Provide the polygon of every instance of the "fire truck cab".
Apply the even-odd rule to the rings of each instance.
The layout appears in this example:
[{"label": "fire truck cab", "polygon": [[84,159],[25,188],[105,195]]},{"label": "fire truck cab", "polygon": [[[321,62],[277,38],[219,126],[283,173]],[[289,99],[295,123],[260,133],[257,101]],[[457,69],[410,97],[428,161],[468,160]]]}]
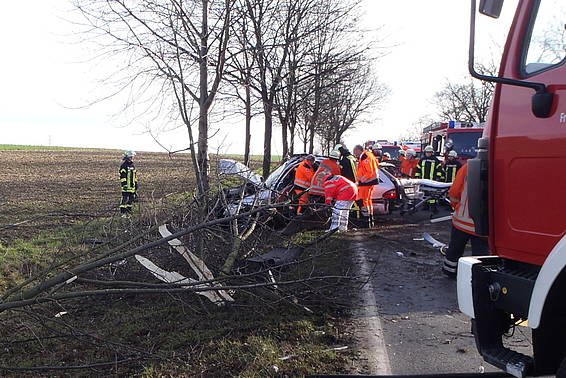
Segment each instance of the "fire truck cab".
[{"label": "fire truck cab", "polygon": [[[519,0],[500,64],[499,77],[481,75],[475,71],[473,62],[476,1],[471,0],[470,73],[476,78],[496,83],[488,121],[478,145],[477,157],[468,161],[467,188],[470,214],[474,221],[476,234],[487,236],[493,255],[460,258],[458,266],[457,286],[460,309],[472,319],[472,328],[478,350],[485,360],[517,377],[554,374],[559,377],[566,376],[566,63],[565,35],[566,5],[565,0]],[[532,331],[532,354],[525,355],[511,349],[503,343],[502,336],[519,323],[525,323]],[[481,13],[497,19],[503,5],[503,0],[482,0],[479,9]],[[531,185],[535,176],[538,185]]]},{"label": "fire truck cab", "polygon": [[448,122],[440,122],[434,123],[424,128],[421,139],[421,143],[423,147],[431,145],[435,151],[435,155],[443,156],[448,147],[457,152],[459,160],[463,163],[469,159],[476,156],[477,141],[482,137],[484,123],[452,121]]}]

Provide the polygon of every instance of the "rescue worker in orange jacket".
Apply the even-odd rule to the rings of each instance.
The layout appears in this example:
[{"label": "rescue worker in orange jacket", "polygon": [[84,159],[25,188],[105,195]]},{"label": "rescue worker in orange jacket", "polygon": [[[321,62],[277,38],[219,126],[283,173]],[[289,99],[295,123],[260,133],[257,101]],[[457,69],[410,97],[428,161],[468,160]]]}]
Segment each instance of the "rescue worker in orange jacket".
[{"label": "rescue worker in orange jacket", "polygon": [[307,189],[309,189],[311,184],[312,179],[315,172],[315,157],[309,154],[305,158],[299,165],[296,169],[294,183],[294,190],[296,195],[299,196],[298,199],[297,215],[302,215],[304,206],[308,203],[308,199],[309,195]]},{"label": "rescue worker in orange jacket", "polygon": [[455,179],[449,191],[450,200],[454,210],[452,217],[452,226],[450,239],[448,248],[444,259],[442,271],[447,275],[451,277],[456,277],[457,269],[458,259],[463,256],[466,245],[470,240],[472,248],[472,254],[476,256],[489,254],[489,249],[486,237],[476,236],[474,221],[469,215],[467,185],[467,175],[468,167],[466,163],[458,172]]},{"label": "rescue worker in orange jacket", "polygon": [[340,151],[334,150],[329,153],[329,158],[324,160],[320,162],[319,166],[314,175],[311,182],[309,193],[309,197],[314,195],[317,196],[324,196],[324,188],[323,186],[325,177],[328,175],[340,175],[341,171],[341,168],[339,164],[340,156]]},{"label": "rescue worker in orange jacket", "polygon": [[402,174],[408,177],[414,177],[416,171],[416,167],[417,167],[419,163],[419,159],[416,159],[416,154],[415,150],[411,149],[407,149],[405,153],[406,157],[405,159],[401,161],[400,168]]},{"label": "rescue worker in orange jacket", "polygon": [[353,152],[358,158],[357,176],[358,194],[358,198],[362,203],[363,208],[366,210],[368,217],[368,227],[373,227],[373,208],[372,193],[375,185],[379,184],[378,175],[379,163],[371,151],[366,150],[365,151],[361,145],[356,145]]},{"label": "rescue worker in orange jacket", "polygon": [[355,184],[344,176],[336,175],[327,175],[324,182],[325,202],[328,205],[333,204],[331,222],[329,230],[337,229],[341,231],[347,231],[350,210],[357,197],[358,192],[356,184]]}]

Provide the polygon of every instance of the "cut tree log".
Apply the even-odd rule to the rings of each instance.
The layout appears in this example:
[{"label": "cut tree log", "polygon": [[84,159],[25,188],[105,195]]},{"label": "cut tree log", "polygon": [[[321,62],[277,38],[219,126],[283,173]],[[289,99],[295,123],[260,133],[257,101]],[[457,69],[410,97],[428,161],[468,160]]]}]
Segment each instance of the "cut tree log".
[{"label": "cut tree log", "polygon": [[[188,263],[191,268],[195,273],[200,281],[213,280],[214,278],[213,274],[203,261],[186,248],[179,239],[174,238],[168,241],[168,244],[174,248]],[[165,224],[164,224],[159,227],[160,234],[165,238],[172,235]],[[217,293],[226,301],[233,302],[234,300],[227,292],[222,290]],[[218,282],[215,286],[221,286]]]},{"label": "cut tree log", "polygon": [[[135,255],[136,260],[153,274],[157,278],[162,281],[169,283],[180,284],[189,284],[197,282],[197,280],[185,277],[177,272],[173,271],[172,273],[161,268],[148,259],[144,257],[139,255]],[[205,291],[201,292],[195,292],[196,294],[204,296],[208,299],[213,303],[220,306],[224,304],[225,299],[220,296],[217,292],[210,292]],[[203,284],[196,287],[204,287],[208,286],[207,284]]]}]

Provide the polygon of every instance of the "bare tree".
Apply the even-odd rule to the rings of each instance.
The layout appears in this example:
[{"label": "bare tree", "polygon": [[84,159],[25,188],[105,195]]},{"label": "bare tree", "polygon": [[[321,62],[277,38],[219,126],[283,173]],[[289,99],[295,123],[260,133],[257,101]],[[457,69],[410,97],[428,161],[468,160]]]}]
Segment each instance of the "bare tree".
[{"label": "bare tree", "polygon": [[323,152],[328,153],[334,145],[340,143],[345,132],[353,127],[362,116],[381,102],[388,95],[388,89],[384,86],[379,84],[374,76],[370,65],[364,59],[352,62],[343,72],[341,81],[336,81],[335,85],[323,89],[322,102],[320,109],[320,123],[315,130],[319,138]]},{"label": "bare tree", "polygon": [[[174,103],[180,119],[187,128],[197,184],[200,193],[204,195],[209,190],[208,168],[209,112],[221,82],[229,37],[231,14],[234,0],[193,0],[189,1],[175,0],[141,0],[137,2],[96,0],[75,0],[75,4],[89,24],[91,33],[105,44],[107,54],[111,56],[120,55],[127,57],[121,72],[126,73],[126,81],[121,83],[122,89],[135,89],[141,92],[140,97],[149,84],[159,83],[161,90],[155,95],[160,97],[160,101],[153,100],[148,106],[165,103]],[[196,142],[192,130],[195,120],[192,114],[193,106],[198,107],[198,136]]]},{"label": "bare tree", "polygon": [[[494,89],[494,83],[469,79],[468,83],[458,83],[448,82],[442,90],[436,93],[432,102],[436,106],[438,117],[443,120],[453,120],[469,122],[485,122],[486,120]],[[487,66],[481,65],[477,68],[478,72],[488,75],[496,75],[496,67],[493,63]]]},{"label": "bare tree", "polygon": [[435,122],[430,116],[426,115],[421,117],[410,125],[404,130],[399,134],[397,139],[404,142],[411,141],[420,141],[422,134],[424,128],[434,123]]}]

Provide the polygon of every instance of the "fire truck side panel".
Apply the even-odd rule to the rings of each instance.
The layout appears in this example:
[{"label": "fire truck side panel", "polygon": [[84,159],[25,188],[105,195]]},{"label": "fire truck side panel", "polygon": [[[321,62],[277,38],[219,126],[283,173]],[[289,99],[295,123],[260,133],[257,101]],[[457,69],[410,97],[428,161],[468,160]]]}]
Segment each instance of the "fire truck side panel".
[{"label": "fire truck side panel", "polygon": [[[561,122],[566,111],[566,66],[560,65],[554,68],[529,77],[528,80],[555,85],[555,98],[551,116],[545,119],[536,118],[531,110],[532,89],[508,85],[501,86],[499,96],[499,116],[496,126],[491,128],[490,146],[491,186],[497,189],[492,192],[491,200],[493,213],[492,221],[495,238],[493,246],[495,251],[499,256],[537,265],[542,265],[546,257],[566,233],[566,198],[564,194],[566,186],[566,122]],[[529,39],[528,33],[517,33],[510,40],[507,60],[503,65],[503,77],[521,79],[520,72],[523,50]],[[530,17],[520,17],[516,30],[528,30],[527,23]],[[524,1],[521,12],[528,11],[532,5]]]}]

